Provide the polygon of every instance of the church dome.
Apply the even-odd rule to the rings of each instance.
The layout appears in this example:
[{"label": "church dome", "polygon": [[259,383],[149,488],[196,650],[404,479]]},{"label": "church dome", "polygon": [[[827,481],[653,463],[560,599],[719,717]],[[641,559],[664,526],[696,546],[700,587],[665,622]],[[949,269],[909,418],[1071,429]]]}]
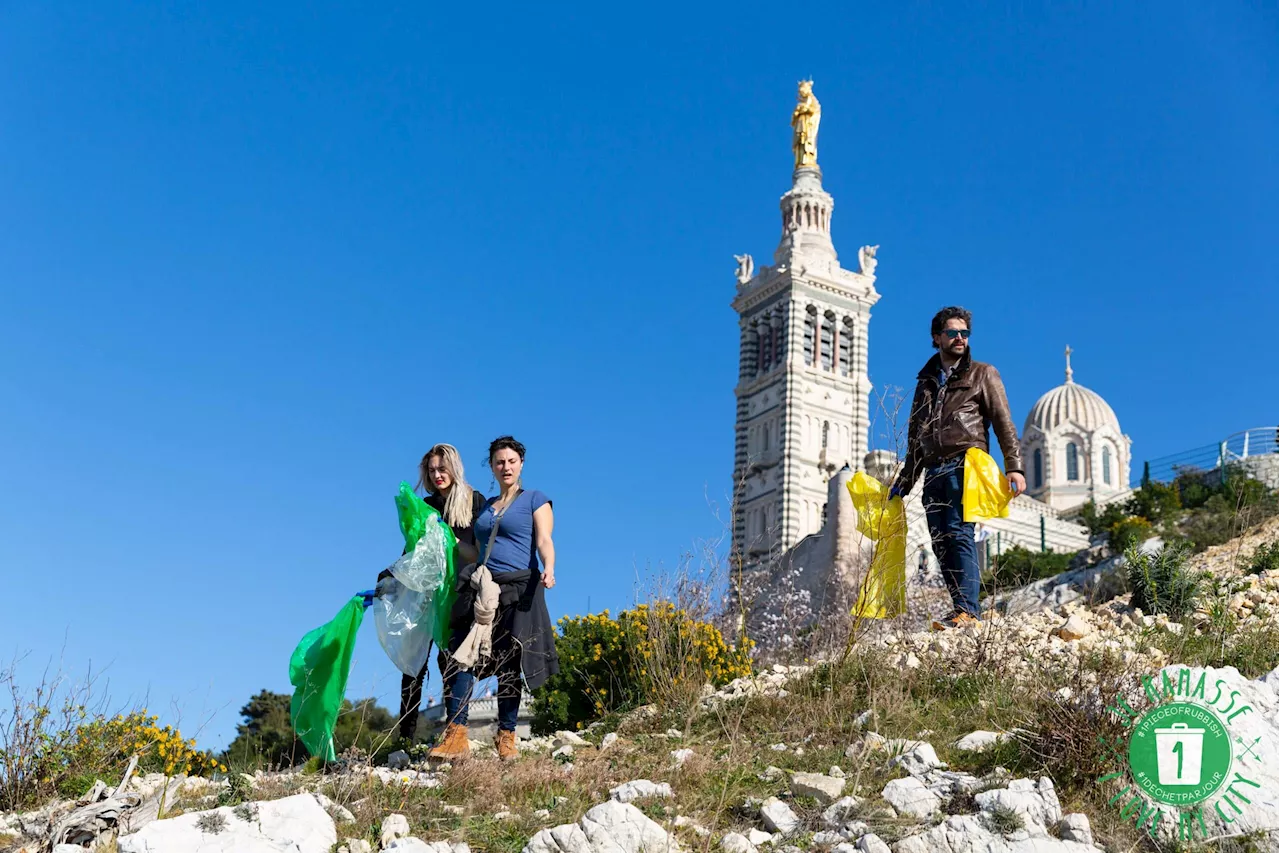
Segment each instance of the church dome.
[{"label": "church dome", "polygon": [[1032,408],[1024,425],[1024,433],[1035,427],[1046,433],[1065,423],[1074,423],[1086,432],[1091,432],[1108,425],[1117,433],[1121,432],[1119,421],[1110,405],[1097,393],[1074,382],[1072,370],[1068,359],[1065,383],[1049,391],[1039,398]]}]

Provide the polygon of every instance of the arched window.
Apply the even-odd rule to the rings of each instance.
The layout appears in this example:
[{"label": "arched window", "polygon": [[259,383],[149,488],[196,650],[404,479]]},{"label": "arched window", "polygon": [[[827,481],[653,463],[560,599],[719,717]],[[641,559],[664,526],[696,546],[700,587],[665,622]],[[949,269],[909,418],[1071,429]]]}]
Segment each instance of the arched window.
[{"label": "arched window", "polygon": [[833,313],[829,312],[823,317],[821,343],[821,369],[828,372],[833,371],[835,354],[835,318]]},{"label": "arched window", "polygon": [[1034,451],[1033,458],[1033,488],[1040,488],[1043,483],[1043,466],[1042,451],[1038,448]]},{"label": "arched window", "polygon": [[1066,453],[1066,475],[1068,481],[1079,481],[1079,459],[1078,448],[1073,442],[1067,444]]},{"label": "arched window", "polygon": [[817,324],[816,309],[811,305],[807,310],[805,318],[803,342],[804,352],[804,361],[806,366],[812,366],[815,362],[815,350],[817,331]]},{"label": "arched window", "polygon": [[1104,446],[1102,452],[1102,472],[1104,485],[1111,485],[1111,456],[1109,447]]},{"label": "arched window", "polygon": [[841,325],[839,339],[839,371],[841,376],[849,376],[851,365],[851,348],[853,324],[851,317],[844,317]]}]

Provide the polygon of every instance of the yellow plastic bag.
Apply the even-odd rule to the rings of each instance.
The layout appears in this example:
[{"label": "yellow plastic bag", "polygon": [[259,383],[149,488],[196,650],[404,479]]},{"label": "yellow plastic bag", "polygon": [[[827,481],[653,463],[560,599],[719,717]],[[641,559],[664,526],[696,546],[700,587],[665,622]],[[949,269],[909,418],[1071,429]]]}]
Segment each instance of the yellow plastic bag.
[{"label": "yellow plastic bag", "polygon": [[979,522],[994,518],[1007,518],[1009,514],[1009,504],[1014,495],[1008,484],[1007,478],[990,455],[978,448],[969,448],[966,452],[964,463],[963,502],[963,518],[965,522]]},{"label": "yellow plastic bag", "polygon": [[857,524],[859,532],[876,542],[872,561],[860,589],[852,615],[868,618],[890,618],[906,613],[906,518],[902,498],[890,498],[885,485],[859,471],[847,485],[858,519]]}]

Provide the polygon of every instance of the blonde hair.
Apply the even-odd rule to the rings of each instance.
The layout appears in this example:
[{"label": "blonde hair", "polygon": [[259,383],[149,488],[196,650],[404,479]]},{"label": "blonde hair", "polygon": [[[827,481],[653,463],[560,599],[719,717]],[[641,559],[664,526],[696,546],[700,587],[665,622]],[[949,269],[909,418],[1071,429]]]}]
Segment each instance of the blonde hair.
[{"label": "blonde hair", "polygon": [[443,515],[446,522],[453,527],[470,527],[473,522],[472,512],[473,490],[465,480],[463,464],[456,448],[449,444],[441,443],[433,446],[422,458],[419,465],[420,478],[417,485],[432,494],[436,493],[428,477],[429,460],[434,456],[440,457],[441,463],[452,479],[452,484],[445,498]]}]

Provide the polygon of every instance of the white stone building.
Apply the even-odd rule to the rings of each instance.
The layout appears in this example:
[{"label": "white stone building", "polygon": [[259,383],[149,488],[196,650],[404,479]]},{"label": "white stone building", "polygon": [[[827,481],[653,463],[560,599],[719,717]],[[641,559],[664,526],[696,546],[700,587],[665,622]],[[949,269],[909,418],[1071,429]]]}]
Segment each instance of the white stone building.
[{"label": "white stone building", "polygon": [[[734,470],[734,545],[746,563],[779,576],[789,575],[819,603],[838,585],[855,589],[870,545],[855,531],[856,517],[844,485],[858,469],[887,482],[897,470],[898,453],[888,450],[868,451],[873,387],[867,372],[869,310],[882,297],[876,288],[876,245],[860,249],[858,272],[841,267],[831,235],[833,199],[823,188],[817,164],[796,167],[791,188],[781,199],[782,234],[771,265],[756,269],[750,255],[738,256],[738,289],[732,305],[739,315],[740,347]],[[1034,550],[1075,551],[1089,544],[1085,529],[1063,515],[1091,498],[1112,500],[1128,492],[1131,446],[1110,406],[1097,394],[1073,382],[1068,358],[1067,381],[1040,397],[1027,418],[1022,443],[1030,492],[1012,501],[1009,518],[990,521],[978,530],[985,558],[1015,545]],[[908,561],[918,582],[935,583],[938,579],[918,487],[908,501]]]},{"label": "white stone building", "polygon": [[1130,451],[1131,439],[1122,432],[1118,419],[1110,406],[1100,395],[1074,382],[1068,346],[1065,383],[1045,393],[1034,405],[1025,422],[1021,443],[1027,472],[1028,494],[1058,510],[1075,509],[1091,499],[1103,503],[1129,491],[1131,456]]}]

